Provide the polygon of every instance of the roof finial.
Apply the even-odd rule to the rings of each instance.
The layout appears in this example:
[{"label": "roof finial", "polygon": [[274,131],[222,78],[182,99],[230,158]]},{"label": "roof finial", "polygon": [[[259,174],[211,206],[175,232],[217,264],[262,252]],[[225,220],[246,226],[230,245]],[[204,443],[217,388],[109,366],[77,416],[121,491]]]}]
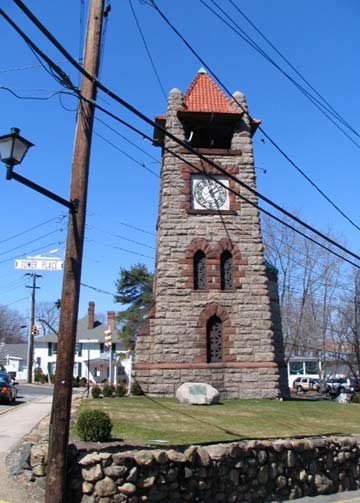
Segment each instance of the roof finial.
[{"label": "roof finial", "polygon": [[198,74],[205,74],[208,72],[202,67],[201,67],[198,72]]}]

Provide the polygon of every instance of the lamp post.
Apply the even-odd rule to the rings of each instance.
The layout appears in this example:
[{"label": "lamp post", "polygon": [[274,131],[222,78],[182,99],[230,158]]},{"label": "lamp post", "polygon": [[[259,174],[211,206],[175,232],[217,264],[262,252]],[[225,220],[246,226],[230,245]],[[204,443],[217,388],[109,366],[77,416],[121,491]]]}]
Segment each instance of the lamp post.
[{"label": "lamp post", "polygon": [[[78,205],[74,202],[66,200],[56,194],[26,178],[14,171],[14,166],[21,164],[27,152],[34,144],[29,141],[20,135],[20,129],[14,126],[9,133],[0,137],[0,160],[6,165],[6,180],[15,180],[28,187],[65,206],[74,214]],[[32,328],[34,324],[35,299],[36,279],[39,276],[33,273],[32,297],[31,306],[31,316],[29,332],[28,351],[28,369],[27,382],[32,383],[33,347],[33,337]]]},{"label": "lamp post", "polygon": [[55,201],[67,207],[70,211],[75,212],[77,207],[77,201],[68,201],[64,199],[56,194],[15,172],[13,167],[21,163],[30,147],[34,146],[31,142],[27,140],[19,134],[20,132],[19,128],[13,127],[10,133],[0,137],[0,159],[7,167],[6,176],[6,180],[15,180],[21,183]]}]

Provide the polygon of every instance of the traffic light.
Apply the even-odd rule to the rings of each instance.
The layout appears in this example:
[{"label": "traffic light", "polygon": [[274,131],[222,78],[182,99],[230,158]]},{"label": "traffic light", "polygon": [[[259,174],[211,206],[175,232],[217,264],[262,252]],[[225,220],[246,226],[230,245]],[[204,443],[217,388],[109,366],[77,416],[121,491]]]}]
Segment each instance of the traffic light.
[{"label": "traffic light", "polygon": [[105,345],[107,348],[111,348],[112,346],[112,331],[109,329],[108,329],[104,331],[105,337]]},{"label": "traffic light", "polygon": [[39,334],[39,327],[37,325],[33,325],[32,328],[31,334],[34,336]]}]

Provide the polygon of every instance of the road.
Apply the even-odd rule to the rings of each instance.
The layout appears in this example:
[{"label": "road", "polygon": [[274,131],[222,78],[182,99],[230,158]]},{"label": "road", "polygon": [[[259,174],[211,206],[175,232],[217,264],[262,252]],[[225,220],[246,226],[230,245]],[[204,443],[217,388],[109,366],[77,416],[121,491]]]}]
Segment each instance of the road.
[{"label": "road", "polygon": [[48,396],[52,395],[53,391],[53,387],[48,385],[35,385],[19,384],[17,388],[18,388],[17,398],[16,402],[12,404],[8,404],[0,403],[0,414],[9,409],[13,408],[30,401],[37,397],[44,396]]}]

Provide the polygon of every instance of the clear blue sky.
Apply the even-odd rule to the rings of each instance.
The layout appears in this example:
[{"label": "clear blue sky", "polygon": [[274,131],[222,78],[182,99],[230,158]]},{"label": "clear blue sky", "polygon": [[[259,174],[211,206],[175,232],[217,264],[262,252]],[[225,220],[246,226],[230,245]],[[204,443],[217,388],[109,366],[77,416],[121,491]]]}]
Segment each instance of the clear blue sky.
[{"label": "clear blue sky", "polygon": [[[197,0],[168,1],[158,0],[159,5],[231,91],[240,90],[246,95],[251,115],[262,120],[263,127],[312,179],[350,216],[360,225],[358,205],[360,152],[274,68],[219,21]],[[128,268],[140,260],[153,270],[159,179],[121,153],[119,148],[158,174],[160,164],[96,120],[92,150],[88,199],[88,211],[82,282],[104,291],[113,292],[120,267]],[[359,36],[360,5],[358,0],[320,0],[316,2],[255,0],[237,3],[263,32],[351,124],[360,131],[359,68],[360,41]],[[30,290],[25,288],[24,271],[15,271],[13,259],[58,249],[54,256],[62,256],[66,234],[66,209],[14,181],[5,181],[5,168],[0,183],[1,234],[0,239],[0,303],[28,315]],[[15,125],[35,145],[29,152],[18,172],[68,199],[75,120],[76,101],[73,97],[55,95],[47,100],[20,99],[0,88],[1,125],[0,134],[5,134]],[[100,78],[106,85],[150,117],[165,112],[165,100],[144,48],[128,1],[113,1],[108,20]],[[267,172],[258,171],[258,190],[292,211],[299,211],[304,219],[325,232],[330,226],[355,252],[360,252],[359,233],[329,206],[291,166],[267,143],[255,143],[255,164]],[[164,23],[154,9],[136,0],[132,2],[166,94],[175,86],[185,92],[201,65]],[[0,18],[1,47],[0,86],[22,96],[45,98],[62,89],[58,83],[43,69],[27,46],[4,20]],[[74,57],[79,57],[81,1],[38,0],[25,2]],[[64,59],[21,13],[12,0],[3,0],[1,6],[44,51],[60,64],[77,84],[80,78]],[[61,273],[43,273],[37,293],[37,301],[54,301],[61,296]],[[97,313],[118,308],[110,295],[82,287],[79,316],[86,314],[88,301],[95,300]],[[161,151],[98,112],[96,116],[159,160]],[[151,127],[141,123],[119,106],[99,94],[99,103],[152,135]],[[231,7],[227,0],[218,0],[221,6],[278,61],[273,52]],[[118,148],[110,145],[97,135],[105,137]],[[263,135],[257,134],[253,141],[259,142]],[[85,0],[85,22],[88,4]]]}]

